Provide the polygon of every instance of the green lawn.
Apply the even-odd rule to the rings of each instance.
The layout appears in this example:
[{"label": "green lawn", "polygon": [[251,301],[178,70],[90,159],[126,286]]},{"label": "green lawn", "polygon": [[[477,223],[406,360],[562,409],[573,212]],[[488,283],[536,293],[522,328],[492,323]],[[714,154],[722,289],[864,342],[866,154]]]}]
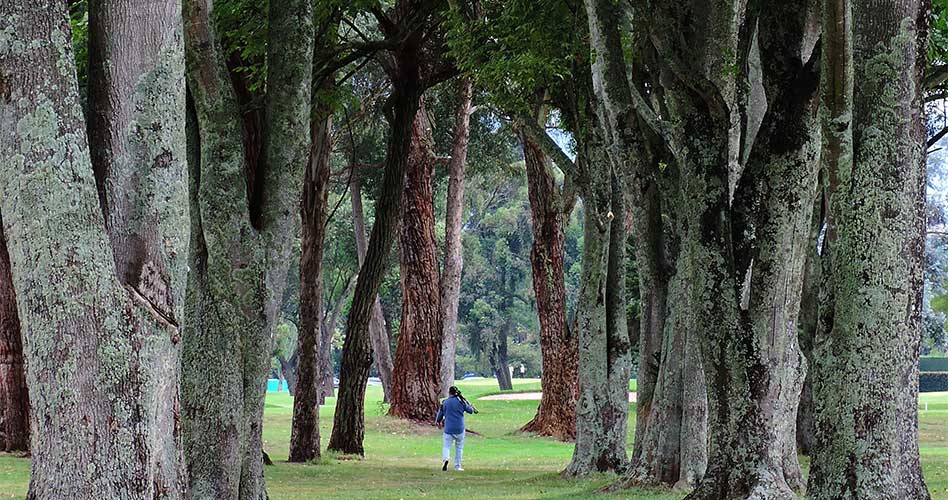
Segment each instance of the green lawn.
[{"label": "green lawn", "polygon": [[[459,498],[586,498],[611,480],[608,476],[581,481],[560,480],[557,474],[569,460],[572,445],[518,434],[514,431],[533,416],[537,401],[477,401],[478,396],[497,392],[493,379],[458,384],[481,412],[468,418],[468,427],[483,436],[468,435],[465,453],[465,472],[440,472],[440,433],[437,429],[417,426],[385,417],[379,387],[370,387],[367,397],[366,459],[362,460],[343,460],[327,457],[319,464],[286,464],[293,399],[283,394],[271,394],[267,401],[264,431],[265,447],[277,465],[267,468],[267,481],[272,500],[325,498],[340,499]],[[948,393],[922,394],[921,406],[928,402],[928,410],[920,412],[921,453],[927,481],[934,498],[948,500]],[[0,498],[20,498],[25,496],[28,479],[29,460],[0,453]],[[678,499],[681,493],[635,490],[612,495],[607,498]],[[331,398],[321,412],[324,443],[328,438],[334,402]],[[515,380],[515,391],[538,390],[539,382]]]}]

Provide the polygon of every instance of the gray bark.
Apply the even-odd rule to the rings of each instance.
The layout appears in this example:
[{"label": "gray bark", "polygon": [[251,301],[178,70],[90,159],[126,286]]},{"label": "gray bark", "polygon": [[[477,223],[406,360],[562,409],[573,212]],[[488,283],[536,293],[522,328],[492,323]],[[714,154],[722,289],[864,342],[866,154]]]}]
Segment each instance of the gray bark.
[{"label": "gray bark", "polygon": [[[246,172],[249,161],[243,150],[243,135],[236,98],[221,48],[211,23],[210,1],[190,0],[185,2],[185,36],[187,41],[188,81],[199,127],[200,159],[191,169],[192,249],[183,368],[184,431],[192,497],[266,499],[263,474],[262,423],[266,378],[270,368],[271,336],[286,279],[292,238],[299,229],[298,210],[304,166],[309,148],[310,100],[314,28],[311,1],[271,4],[269,13],[268,76],[266,103],[265,146],[259,171]],[[247,183],[247,175],[252,175],[255,182]]]},{"label": "gray bark", "polygon": [[[93,116],[102,116],[106,100],[116,107],[107,112],[108,120],[92,120],[94,146],[110,148],[110,155],[94,157],[101,184],[117,184],[99,200],[77,87],[69,24],[64,2],[0,2],[0,126],[0,206],[23,334],[32,417],[30,498],[181,498],[187,496],[178,420],[178,360],[186,260],[186,192],[183,63],[179,6],[174,2],[149,1],[141,12],[120,2],[94,3],[90,8],[93,57],[110,60],[110,67],[94,75]],[[120,193],[131,211],[110,202]],[[134,263],[121,264],[125,256],[133,256]]]},{"label": "gray bark", "polygon": [[886,499],[929,498],[919,465],[917,415],[918,357],[924,253],[925,143],[921,80],[927,47],[928,2],[914,0],[852,2],[841,0],[824,4],[824,91],[828,211],[823,294],[813,357],[817,431],[809,481],[810,497],[819,499],[863,497]]},{"label": "gray bark", "polygon": [[441,313],[443,325],[440,383],[440,395],[447,398],[449,389],[455,382],[455,359],[458,331],[458,311],[463,263],[463,253],[461,233],[464,196],[465,170],[470,132],[470,119],[473,108],[472,103],[473,84],[471,77],[465,77],[461,80],[459,94],[460,100],[455,116],[455,129],[449,168],[449,179],[445,220],[445,239],[444,262],[441,280]]},{"label": "gray bark", "polygon": [[576,315],[579,350],[579,392],[576,410],[576,443],[571,461],[563,473],[567,477],[581,476],[594,472],[623,472],[627,464],[626,437],[628,410],[629,355],[630,343],[625,315],[624,270],[624,252],[625,242],[623,195],[619,188],[619,180],[612,164],[603,154],[601,138],[591,134],[583,142],[583,161],[578,177],[586,181],[579,185],[584,203],[584,241],[581,286]]}]

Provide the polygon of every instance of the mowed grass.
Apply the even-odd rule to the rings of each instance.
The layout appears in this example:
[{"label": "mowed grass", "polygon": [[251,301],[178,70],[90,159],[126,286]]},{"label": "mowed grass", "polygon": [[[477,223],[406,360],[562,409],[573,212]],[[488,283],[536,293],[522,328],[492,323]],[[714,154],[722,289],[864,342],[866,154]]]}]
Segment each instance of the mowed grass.
[{"label": "mowed grass", "polygon": [[[591,497],[642,499],[679,499],[683,493],[664,490],[631,490],[602,496],[596,491],[614,479],[606,475],[578,481],[560,479],[558,474],[569,461],[573,445],[517,433],[517,429],[533,417],[538,401],[483,401],[476,398],[498,392],[495,380],[476,380],[457,384],[481,412],[468,418],[468,428],[481,435],[468,435],[465,452],[465,472],[440,472],[440,431],[433,427],[421,426],[386,417],[379,387],[369,387],[366,401],[366,456],[363,460],[326,455],[318,464],[286,464],[292,413],[292,398],[285,394],[270,394],[267,399],[264,429],[265,448],[277,465],[265,468],[270,498],[275,500],[288,499],[506,498],[511,499],[551,498],[560,499]],[[920,411],[920,445],[925,476],[934,498],[948,500],[948,392],[921,395],[920,408],[928,402],[928,410]],[[26,495],[30,460],[0,453],[0,498],[21,498]],[[320,412],[324,447],[328,440],[334,409],[334,399],[330,398]],[[539,381],[516,379],[514,391],[539,391]],[[629,442],[633,435],[634,413],[629,425]]]}]

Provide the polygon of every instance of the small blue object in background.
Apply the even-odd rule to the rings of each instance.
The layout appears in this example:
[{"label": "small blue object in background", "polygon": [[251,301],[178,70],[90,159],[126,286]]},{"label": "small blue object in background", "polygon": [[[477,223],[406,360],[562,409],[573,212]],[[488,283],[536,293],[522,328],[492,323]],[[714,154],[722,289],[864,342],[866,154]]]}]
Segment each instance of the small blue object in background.
[{"label": "small blue object in background", "polygon": [[288,392],[287,384],[283,383],[282,386],[279,379],[268,379],[267,384],[267,393],[274,392]]}]

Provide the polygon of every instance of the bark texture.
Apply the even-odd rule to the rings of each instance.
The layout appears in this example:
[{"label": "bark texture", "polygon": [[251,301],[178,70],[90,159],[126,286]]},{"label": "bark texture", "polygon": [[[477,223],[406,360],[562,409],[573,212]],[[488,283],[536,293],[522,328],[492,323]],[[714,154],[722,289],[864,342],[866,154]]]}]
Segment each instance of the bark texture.
[{"label": "bark texture", "polygon": [[[78,91],[66,5],[59,2],[6,2],[0,3],[0,131],[6,139],[0,145],[0,209],[23,334],[31,410],[31,477],[28,498],[182,498],[188,496],[178,421],[179,320],[182,312],[187,246],[185,228],[187,219],[184,120],[183,60],[180,9],[175,1],[152,1],[136,10],[122,2],[93,2],[90,6],[90,52],[93,60],[109,60],[109,67],[90,75],[92,118],[90,122],[92,148],[109,151],[91,159]],[[121,196],[129,211],[112,202]]]},{"label": "bark texture", "polygon": [[327,104],[314,102],[314,112],[311,134],[312,145],[304,179],[301,209],[302,231],[300,273],[300,324],[297,349],[298,364],[296,372],[293,418],[289,454],[289,462],[305,462],[320,458],[319,410],[321,387],[319,351],[324,319],[322,308],[323,286],[322,264],[327,225],[331,143],[331,111]]},{"label": "bark texture", "polygon": [[914,0],[857,2],[827,1],[824,8],[824,91],[828,212],[823,295],[821,299],[820,323],[814,349],[814,396],[816,403],[816,442],[813,449],[809,485],[809,495],[816,499],[870,497],[883,499],[930,498],[920,469],[917,440],[917,361],[919,349],[924,238],[925,142],[921,81],[927,44],[928,2]]},{"label": "bark texture", "polygon": [[578,347],[577,338],[567,325],[565,287],[565,227],[569,216],[565,197],[552,174],[550,161],[538,146],[524,134],[520,133],[526,168],[533,229],[533,243],[531,251],[532,276],[540,327],[540,344],[542,359],[542,395],[536,416],[520,429],[525,432],[532,432],[542,436],[550,436],[562,441],[575,440],[576,424],[576,404],[578,389]]},{"label": "bark texture", "polygon": [[364,261],[361,267],[348,318],[340,371],[340,384],[332,433],[328,449],[344,453],[363,455],[365,389],[372,360],[372,351],[368,331],[374,305],[392,245],[395,240],[405,176],[409,161],[413,123],[418,110],[422,90],[418,46],[421,35],[419,31],[406,42],[407,46],[395,54],[395,64],[398,70],[393,82],[393,90],[386,104],[390,128],[382,187],[375,208],[375,220]]},{"label": "bark texture", "polygon": [[433,188],[435,160],[431,127],[423,104],[417,113],[414,121],[401,210],[402,219],[399,250],[402,293],[402,312],[394,366],[392,391],[389,415],[422,422],[429,422],[440,406],[439,393],[442,329],[435,225]]},{"label": "bark texture", "polygon": [[440,396],[446,397],[455,380],[455,358],[458,335],[458,312],[463,264],[463,253],[461,229],[464,203],[465,171],[470,133],[470,118],[473,110],[472,103],[473,86],[472,77],[462,77],[459,87],[459,103],[455,113],[455,128],[450,161],[446,212],[445,217],[445,237],[444,262],[441,280],[441,315],[443,327],[440,381]]},{"label": "bark texture", "polygon": [[298,214],[303,175],[310,144],[310,113],[314,31],[311,1],[270,3],[265,134],[260,162],[245,153],[242,126],[236,96],[218,39],[212,27],[211,3],[204,0],[185,1],[185,35],[187,42],[188,78],[199,134],[199,159],[191,165],[192,247],[183,366],[184,432],[192,498],[266,499],[263,471],[262,424],[266,379],[270,368],[271,336],[288,271],[292,237],[300,230]]},{"label": "bark texture", "polygon": [[23,350],[20,326],[7,246],[2,229],[2,220],[0,220],[0,451],[28,451],[30,438],[29,397],[27,390]]},{"label": "bark texture", "polygon": [[[374,361],[383,386],[383,401],[390,402],[391,395],[393,363],[388,332],[380,299],[376,293],[372,306],[368,329],[371,342]],[[360,267],[364,264],[367,248],[364,212],[362,198],[360,173],[356,171],[352,176],[350,191],[357,255]]]},{"label": "bark texture", "polygon": [[566,477],[576,477],[595,472],[623,472],[627,466],[626,440],[628,397],[630,339],[627,329],[625,302],[625,236],[623,196],[618,177],[611,162],[604,156],[602,138],[592,134],[583,141],[583,161],[578,177],[584,181],[579,184],[584,203],[584,240],[581,284],[576,323],[579,352],[579,392],[576,410],[576,443],[571,461],[563,473]]}]

